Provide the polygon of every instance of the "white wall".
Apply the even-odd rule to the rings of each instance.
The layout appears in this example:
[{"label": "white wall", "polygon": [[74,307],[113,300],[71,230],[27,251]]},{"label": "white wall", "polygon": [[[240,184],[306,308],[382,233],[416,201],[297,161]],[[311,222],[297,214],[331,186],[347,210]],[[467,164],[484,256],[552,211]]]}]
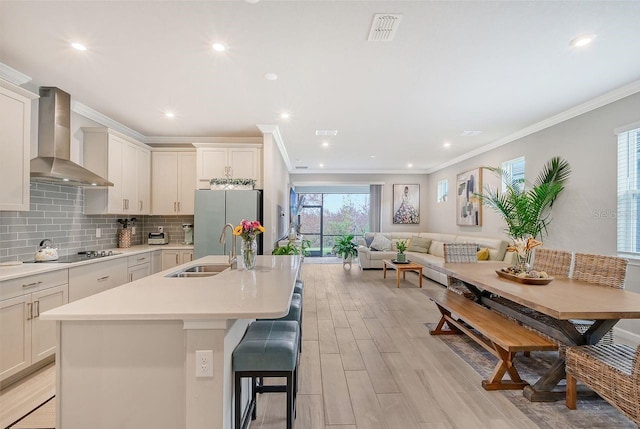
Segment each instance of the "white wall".
[{"label": "white wall", "polygon": [[276,243],[281,237],[277,236],[279,217],[277,206],[282,206],[285,210],[286,219],[289,219],[288,207],[289,193],[289,184],[290,180],[287,166],[276,142],[274,134],[269,133],[265,133],[263,137],[263,173],[264,183],[263,206],[263,224],[266,229],[263,244],[263,254],[269,254],[276,247]]},{"label": "white wall", "polygon": [[[432,197],[435,198],[435,193],[432,194],[429,190],[429,179],[427,175],[419,174],[395,175],[373,174],[334,174],[330,175],[318,174],[291,174],[291,183],[296,186],[301,185],[335,185],[356,184],[360,185],[367,184],[383,184],[381,224],[381,231],[386,232],[402,231],[405,232],[420,232],[428,230],[428,212],[427,200]],[[393,184],[420,184],[420,224],[414,225],[393,225]]]},{"label": "white wall", "polygon": [[[473,158],[429,175],[429,195],[435,195],[437,182],[444,178],[448,179],[451,198],[445,203],[436,203],[434,198],[429,198],[426,217],[428,230],[448,233],[462,232],[468,235],[506,236],[503,232],[505,225],[498,215],[484,207],[483,214],[483,225],[476,228],[456,226],[455,180],[458,173],[482,166],[500,166],[501,162],[521,156],[526,156],[526,180],[534,180],[544,163],[553,156],[561,156],[568,160],[572,167],[573,172],[567,187],[554,206],[548,236],[544,238],[544,245],[549,248],[610,255],[616,255],[617,169],[617,139],[613,132],[614,128],[640,120],[640,93],[625,98],[508,144]],[[627,273],[626,288],[640,293],[640,266],[630,265]],[[618,326],[640,334],[640,320],[622,321]],[[490,182],[499,186],[499,180],[489,174],[484,174],[485,183]]]}]

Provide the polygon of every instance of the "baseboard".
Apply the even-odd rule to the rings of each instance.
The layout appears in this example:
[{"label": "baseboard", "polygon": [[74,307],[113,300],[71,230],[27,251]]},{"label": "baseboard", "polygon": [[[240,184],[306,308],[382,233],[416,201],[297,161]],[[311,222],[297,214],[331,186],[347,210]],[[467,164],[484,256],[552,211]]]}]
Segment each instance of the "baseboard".
[{"label": "baseboard", "polygon": [[622,329],[618,327],[614,327],[614,343],[620,343],[625,344],[636,347],[640,345],[640,334],[639,334]]}]

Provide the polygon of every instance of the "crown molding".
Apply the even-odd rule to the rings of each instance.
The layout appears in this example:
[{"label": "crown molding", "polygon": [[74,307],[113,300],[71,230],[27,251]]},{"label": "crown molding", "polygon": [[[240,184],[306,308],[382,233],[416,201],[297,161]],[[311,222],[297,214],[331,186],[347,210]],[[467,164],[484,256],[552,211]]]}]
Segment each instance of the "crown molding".
[{"label": "crown molding", "polygon": [[4,79],[18,86],[23,85],[31,81],[32,79],[31,77],[16,70],[3,63],[0,63],[0,78]]},{"label": "crown molding", "polygon": [[280,133],[279,129],[277,125],[267,124],[257,124],[258,129],[264,134],[271,134],[282,156],[288,171],[292,173],[293,166],[292,165],[282,137]]},{"label": "crown molding", "polygon": [[187,144],[191,144],[196,147],[201,146],[223,145],[234,144],[261,145],[263,141],[263,137],[187,137],[189,136],[181,137],[173,137],[149,136],[145,138],[147,144],[156,145]]},{"label": "crown molding", "polygon": [[146,139],[144,135],[128,127],[91,108],[73,99],[71,105],[71,110],[76,113],[105,126],[110,129],[117,131],[124,135],[144,143],[146,143]]},{"label": "crown molding", "polygon": [[433,173],[466,160],[522,138],[599,108],[636,93],[640,92],[640,79],[627,85],[621,87],[581,104],[522,129],[518,131],[453,159],[437,166],[426,170],[427,174]]},{"label": "crown molding", "polygon": [[424,175],[428,174],[427,170],[419,169],[411,169],[410,172],[406,170],[351,170],[342,170],[318,169],[295,169],[289,174],[310,175],[317,174],[322,175],[333,174],[356,175],[361,175],[365,174],[370,175]]}]

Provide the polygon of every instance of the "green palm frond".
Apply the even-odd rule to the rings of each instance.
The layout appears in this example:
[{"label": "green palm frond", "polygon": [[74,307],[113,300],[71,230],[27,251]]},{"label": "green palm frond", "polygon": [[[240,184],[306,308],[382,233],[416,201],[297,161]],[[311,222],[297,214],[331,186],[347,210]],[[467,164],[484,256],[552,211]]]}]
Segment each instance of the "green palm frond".
[{"label": "green palm frond", "polygon": [[481,199],[483,204],[501,215],[507,226],[506,230],[507,234],[514,238],[531,236],[540,240],[543,234],[546,234],[548,225],[551,220],[551,208],[554,202],[562,191],[571,173],[571,168],[567,161],[559,157],[554,157],[548,161],[536,179],[535,183],[527,188],[523,180],[513,178],[508,172],[496,167],[484,167],[501,178],[505,186],[505,192],[499,192],[497,188],[490,186],[485,186],[483,192],[475,195]]}]

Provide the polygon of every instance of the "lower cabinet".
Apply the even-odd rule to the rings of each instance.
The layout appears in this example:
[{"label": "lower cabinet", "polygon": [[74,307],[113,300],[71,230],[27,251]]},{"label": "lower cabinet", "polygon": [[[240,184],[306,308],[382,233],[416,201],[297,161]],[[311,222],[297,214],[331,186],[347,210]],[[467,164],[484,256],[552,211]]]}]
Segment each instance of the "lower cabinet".
[{"label": "lower cabinet", "polygon": [[131,282],[149,276],[151,273],[151,252],[147,252],[140,254],[135,255],[127,257],[128,271],[128,281]]},{"label": "lower cabinet", "polygon": [[193,252],[192,248],[187,250],[162,250],[162,271],[176,266],[185,263],[189,262],[193,260]]},{"label": "lower cabinet", "polygon": [[55,353],[56,341],[56,326],[55,321],[42,321],[39,317],[41,313],[68,303],[68,274],[67,269],[53,272],[0,282],[0,380],[3,380]]},{"label": "lower cabinet", "polygon": [[69,268],[69,303],[109,289],[127,283],[128,279],[128,266],[126,257],[105,261]]},{"label": "lower cabinet", "polygon": [[155,274],[163,270],[162,265],[162,252],[161,250],[151,251],[151,274]]}]

